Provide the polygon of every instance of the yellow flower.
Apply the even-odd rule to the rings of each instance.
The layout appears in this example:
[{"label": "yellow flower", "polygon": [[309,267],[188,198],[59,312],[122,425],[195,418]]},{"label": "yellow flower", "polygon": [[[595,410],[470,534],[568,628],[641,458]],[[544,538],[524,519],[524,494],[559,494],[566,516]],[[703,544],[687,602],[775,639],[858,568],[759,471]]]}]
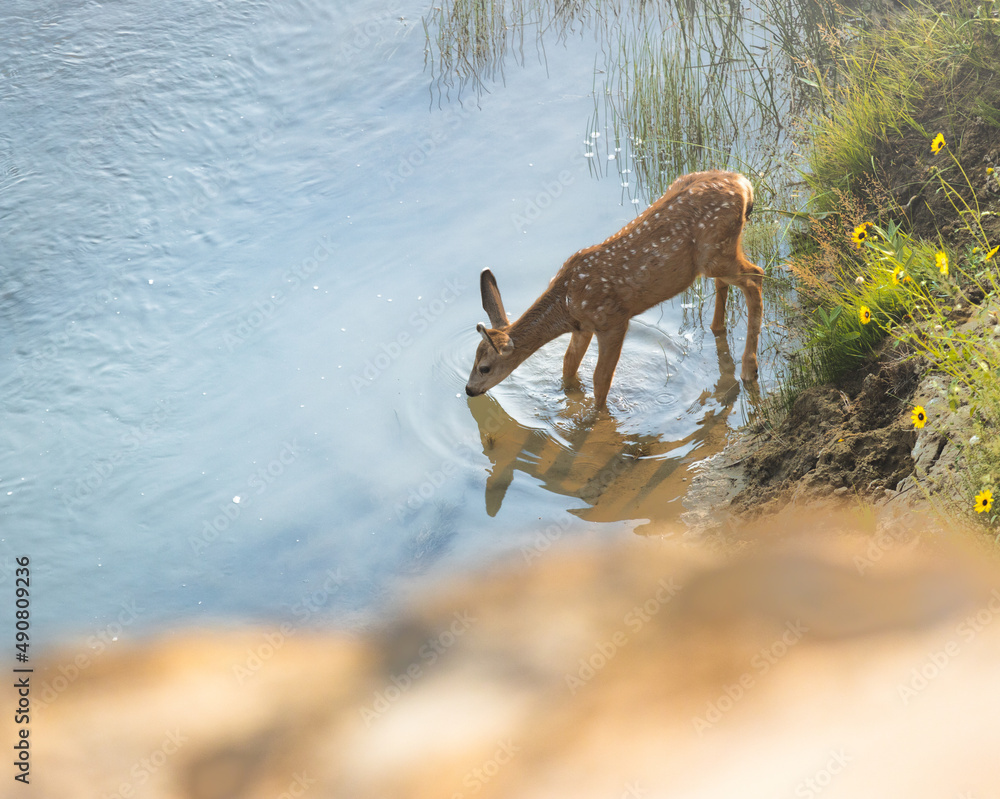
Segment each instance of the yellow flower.
[{"label": "yellow flower", "polygon": [[925,409],[921,406],[915,406],[912,412],[911,417],[914,427],[918,429],[923,428],[927,420]]},{"label": "yellow flower", "polygon": [[949,272],[949,267],[947,254],[943,251],[936,254],[936,263],[941,275],[948,276]]},{"label": "yellow flower", "polygon": [[986,169],[986,173],[988,174],[992,174],[994,173],[994,169],[993,167],[989,167]]},{"label": "yellow flower", "polygon": [[936,137],[933,139],[931,147],[933,154],[939,152],[941,148],[945,146],[945,140],[942,133],[938,133]]},{"label": "yellow flower", "polygon": [[856,244],[860,248],[868,236],[868,228],[870,223],[862,223],[855,228],[852,235],[852,242]]},{"label": "yellow flower", "polygon": [[893,285],[898,285],[903,282],[907,282],[912,279],[905,272],[902,267],[897,267],[893,270],[892,277],[892,281]]},{"label": "yellow flower", "polygon": [[984,260],[985,261],[992,259],[997,253],[1000,249],[1000,244],[990,250],[985,257]]},{"label": "yellow flower", "polygon": [[977,513],[987,512],[992,508],[993,497],[990,489],[985,489],[976,496],[975,501],[975,509]]},{"label": "yellow flower", "polygon": [[871,313],[870,309],[866,306],[861,306],[859,310],[859,317],[862,324],[868,324],[871,320]]}]

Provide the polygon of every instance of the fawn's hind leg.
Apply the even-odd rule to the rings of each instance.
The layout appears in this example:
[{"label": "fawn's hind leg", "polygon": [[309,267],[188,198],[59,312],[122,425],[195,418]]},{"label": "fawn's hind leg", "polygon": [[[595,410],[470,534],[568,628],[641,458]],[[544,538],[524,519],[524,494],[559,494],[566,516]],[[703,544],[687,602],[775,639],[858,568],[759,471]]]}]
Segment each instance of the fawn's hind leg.
[{"label": "fawn's hind leg", "polygon": [[749,261],[738,250],[734,257],[719,261],[713,267],[710,273],[715,278],[716,290],[716,303],[711,328],[712,332],[718,336],[726,330],[726,306],[730,285],[740,287],[746,299],[748,311],[747,337],[742,362],[741,378],[745,381],[757,380],[758,370],[757,351],[763,308],[762,290],[764,270]]},{"label": "fawn's hind leg", "polygon": [[741,265],[741,274],[739,279],[735,282],[742,290],[746,298],[748,310],[747,339],[742,362],[741,378],[745,381],[753,381],[757,379],[758,371],[757,351],[762,318],[763,306],[762,291],[764,270],[744,259]]}]

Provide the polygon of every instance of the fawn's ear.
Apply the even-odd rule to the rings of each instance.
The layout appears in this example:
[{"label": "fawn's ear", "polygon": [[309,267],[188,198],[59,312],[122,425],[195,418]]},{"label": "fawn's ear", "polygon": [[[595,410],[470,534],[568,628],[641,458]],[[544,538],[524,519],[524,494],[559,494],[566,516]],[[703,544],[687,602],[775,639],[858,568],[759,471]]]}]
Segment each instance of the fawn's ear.
[{"label": "fawn's ear", "polygon": [[483,338],[498,354],[506,356],[513,352],[515,347],[512,341],[507,334],[502,331],[495,330],[491,332],[483,323],[477,324],[477,331],[481,334]]},{"label": "fawn's ear", "polygon": [[506,314],[495,278],[492,272],[488,268],[483,270],[480,281],[483,306],[489,318],[492,327],[498,329],[507,327],[510,323]]},{"label": "fawn's ear", "polygon": [[489,335],[488,330],[484,324],[478,323],[476,329],[482,336],[485,342],[489,344],[493,349],[499,353],[499,350]]}]

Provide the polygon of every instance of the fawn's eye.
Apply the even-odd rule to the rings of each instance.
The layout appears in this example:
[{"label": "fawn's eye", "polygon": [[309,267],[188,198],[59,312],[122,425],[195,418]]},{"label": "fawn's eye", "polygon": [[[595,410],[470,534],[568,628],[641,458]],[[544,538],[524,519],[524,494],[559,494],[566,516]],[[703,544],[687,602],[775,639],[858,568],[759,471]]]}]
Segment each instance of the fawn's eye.
[{"label": "fawn's eye", "polygon": [[479,373],[485,375],[489,373],[491,368],[489,365],[484,365],[479,367]]}]

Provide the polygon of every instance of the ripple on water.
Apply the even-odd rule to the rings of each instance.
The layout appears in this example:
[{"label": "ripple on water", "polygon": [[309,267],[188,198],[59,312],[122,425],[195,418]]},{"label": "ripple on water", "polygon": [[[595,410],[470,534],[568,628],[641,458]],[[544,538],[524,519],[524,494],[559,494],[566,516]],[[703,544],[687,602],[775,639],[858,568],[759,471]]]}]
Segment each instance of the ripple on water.
[{"label": "ripple on water", "polygon": [[[489,515],[498,513],[516,473],[526,474],[550,493],[582,499],[589,507],[572,512],[590,521],[619,521],[629,519],[676,519],[683,510],[679,500],[686,492],[689,466],[720,451],[728,438],[730,415],[740,394],[732,362],[725,354],[705,353],[697,330],[671,335],[648,318],[634,323],[623,350],[609,400],[609,414],[594,413],[591,376],[597,359],[597,346],[592,346],[581,367],[582,388],[563,390],[560,377],[565,340],[547,344],[505,381],[480,398],[465,399],[449,413],[448,428],[465,430],[469,415],[475,420],[480,451],[470,452],[473,465],[485,457],[489,463],[485,489]],[[462,342],[438,356],[435,378],[461,391],[476,342],[473,334],[455,338]]]},{"label": "ripple on water", "polygon": [[[413,428],[424,431],[425,445],[439,453],[448,449],[451,441],[469,433],[469,418],[477,418],[479,438],[493,440],[502,430],[528,439],[530,433],[567,452],[586,451],[583,441],[598,419],[593,405],[592,374],[597,358],[597,346],[592,345],[580,369],[581,387],[564,390],[560,376],[566,338],[548,343],[517,369],[511,377],[489,391],[485,398],[465,398],[464,389],[476,344],[475,333],[455,335],[456,346],[440,351],[432,369],[431,383],[446,386],[458,402],[444,404],[426,403],[428,413],[434,414],[434,425],[427,420],[411,419]],[[678,426],[676,416],[685,395],[691,395],[693,372],[675,367],[685,360],[686,349],[657,328],[637,326],[627,337],[609,399],[609,410],[613,423],[627,437],[667,438]],[[656,447],[646,447],[646,457],[658,458]]]}]

